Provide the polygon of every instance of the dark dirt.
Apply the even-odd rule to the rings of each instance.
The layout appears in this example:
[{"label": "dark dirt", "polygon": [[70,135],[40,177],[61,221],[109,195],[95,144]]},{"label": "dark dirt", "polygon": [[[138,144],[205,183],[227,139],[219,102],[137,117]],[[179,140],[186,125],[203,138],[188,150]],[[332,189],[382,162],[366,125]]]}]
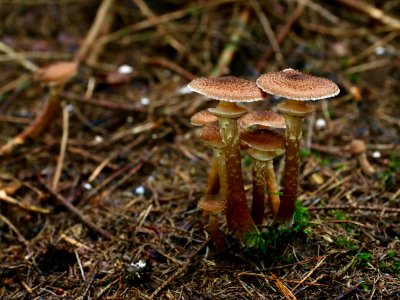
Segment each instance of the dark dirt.
[{"label": "dark dirt", "polygon": [[[59,113],[46,131],[0,158],[0,299],[400,299],[400,40],[399,35],[400,1],[361,1],[384,12],[384,17],[373,18],[370,14],[347,6],[345,1],[308,1],[302,10],[300,1],[260,1],[248,6],[248,1],[114,1],[112,27],[105,26],[83,60],[78,73],[64,88]],[[197,202],[206,190],[207,176],[213,153],[199,138],[200,130],[190,125],[189,119],[194,112],[216,105],[212,101],[184,90],[187,83],[196,76],[234,75],[254,80],[263,72],[280,70],[288,67],[331,79],[339,85],[342,93],[328,102],[316,103],[317,111],[305,121],[299,198],[312,218],[298,231],[275,239],[270,234],[250,248],[228,234],[228,249],[217,255],[208,231],[207,219],[197,208]],[[0,2],[0,41],[39,66],[74,58],[92,25],[101,1],[36,1],[6,0]],[[0,146],[19,133],[38,115],[48,92],[14,56],[0,51]],[[371,176],[366,175],[349,153],[349,143],[356,138],[366,141],[368,159],[377,172]],[[61,135],[65,132],[61,110],[68,107],[68,142],[60,180],[55,193],[49,192],[59,156]],[[84,217],[112,235],[111,239],[90,228],[58,201],[56,195],[75,206]],[[243,153],[245,184],[249,201],[251,196],[251,169],[249,156]],[[279,100],[271,96],[268,101],[247,105],[249,109],[274,109]],[[118,67],[125,64],[133,67],[133,73],[123,76],[116,73]],[[272,215],[268,209],[262,232],[271,230]],[[279,158],[275,163],[278,178],[282,178],[283,162]],[[220,56],[225,48],[233,56],[226,61]],[[150,20],[143,3],[155,14]],[[226,233],[225,220],[221,217],[221,229]],[[279,45],[271,46],[274,36]],[[36,207],[49,210],[38,212]],[[231,41],[236,32],[237,41]]]}]

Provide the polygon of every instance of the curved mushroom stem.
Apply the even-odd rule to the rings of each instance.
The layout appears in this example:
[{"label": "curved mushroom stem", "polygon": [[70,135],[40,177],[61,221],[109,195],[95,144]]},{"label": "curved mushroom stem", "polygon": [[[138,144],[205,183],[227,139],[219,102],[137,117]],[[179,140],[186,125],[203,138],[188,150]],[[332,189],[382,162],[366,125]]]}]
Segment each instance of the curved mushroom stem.
[{"label": "curved mushroom stem", "polygon": [[268,199],[273,215],[276,215],[278,211],[280,204],[279,188],[276,181],[274,168],[273,164],[273,160],[270,160],[265,163],[267,163],[266,172],[266,186],[268,195]]},{"label": "curved mushroom stem", "polygon": [[277,220],[282,223],[290,223],[287,225],[291,225],[295,207],[295,202],[297,197],[299,182],[299,165],[300,157],[299,152],[302,135],[302,128],[301,128],[303,117],[293,116],[288,114],[284,114],[286,122],[286,145],[285,166],[284,175],[283,194],[280,198],[280,205],[276,217]]},{"label": "curved mushroom stem", "polygon": [[360,153],[362,154],[357,155],[357,160],[361,168],[366,175],[370,176],[374,174],[375,173],[375,169],[374,168],[369,162],[365,153],[366,152]]},{"label": "curved mushroom stem", "polygon": [[50,87],[50,93],[48,97],[44,107],[42,113],[38,115],[34,121],[20,133],[7,143],[0,148],[0,156],[10,153],[13,149],[19,145],[23,144],[28,138],[33,138],[37,136],[48,126],[50,122],[53,118],[59,106],[58,88],[54,87]]},{"label": "curved mushroom stem", "polygon": [[220,187],[220,181],[218,173],[218,163],[215,157],[216,156],[214,156],[212,164],[210,170],[208,174],[207,193],[208,194],[212,195],[216,195],[219,193]]},{"label": "curved mushroom stem", "polygon": [[256,225],[261,225],[264,217],[264,208],[265,196],[266,176],[267,164],[265,161],[261,161],[256,158],[253,162],[253,174],[252,178],[253,188],[253,197],[252,204],[251,213],[253,220]]},{"label": "curved mushroom stem", "polygon": [[222,140],[224,144],[225,163],[227,182],[228,187],[226,193],[227,204],[226,215],[228,227],[235,233],[240,234],[243,238],[243,234],[255,227],[246,202],[246,198],[242,178],[242,173],[240,149],[240,143],[236,119],[218,116]]},{"label": "curved mushroom stem", "polygon": [[219,185],[219,191],[221,194],[223,199],[226,201],[228,184],[227,180],[226,171],[225,157],[224,153],[224,149],[222,148],[213,147],[213,150],[215,163],[217,170],[217,174]]},{"label": "curved mushroom stem", "polygon": [[218,214],[213,213],[209,213],[209,229],[216,248],[217,252],[221,252],[225,247],[226,249],[226,243],[224,238],[219,228],[218,221]]}]

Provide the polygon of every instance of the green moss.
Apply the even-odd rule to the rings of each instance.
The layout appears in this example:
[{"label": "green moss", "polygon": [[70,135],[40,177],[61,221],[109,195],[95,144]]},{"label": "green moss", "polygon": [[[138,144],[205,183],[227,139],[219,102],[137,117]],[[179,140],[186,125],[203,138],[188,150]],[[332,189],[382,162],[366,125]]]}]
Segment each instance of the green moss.
[{"label": "green moss", "polygon": [[371,262],[373,258],[373,254],[369,252],[360,252],[355,260],[353,264],[353,266],[360,265],[361,267],[365,267]]},{"label": "green moss", "polygon": [[303,206],[301,202],[297,201],[295,205],[295,211],[293,219],[293,224],[291,227],[283,226],[274,226],[267,228],[262,232],[255,231],[247,235],[247,247],[254,247],[258,249],[261,253],[265,254],[270,253],[272,249],[278,252],[282,246],[286,246],[288,241],[292,240],[295,238],[304,238],[308,237],[311,233],[310,227],[310,223],[311,217],[306,207]]},{"label": "green moss", "polygon": [[358,247],[357,245],[353,243],[351,238],[346,237],[342,236],[338,236],[335,241],[335,243],[338,247],[349,250],[349,251],[353,251],[357,249]]}]

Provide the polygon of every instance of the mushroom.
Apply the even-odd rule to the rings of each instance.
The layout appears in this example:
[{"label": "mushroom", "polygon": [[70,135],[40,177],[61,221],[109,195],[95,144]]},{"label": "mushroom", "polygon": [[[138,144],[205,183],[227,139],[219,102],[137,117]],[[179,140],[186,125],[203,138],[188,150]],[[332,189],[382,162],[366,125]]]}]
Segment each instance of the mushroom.
[{"label": "mushroom", "polygon": [[74,62],[58,62],[42,68],[38,69],[35,74],[37,79],[44,84],[48,85],[50,93],[41,114],[27,127],[19,134],[6,144],[0,148],[0,156],[10,152],[18,145],[24,143],[26,139],[38,136],[49,124],[53,117],[59,105],[59,91],[64,85],[64,84],[77,74],[78,64]]},{"label": "mushroom", "polygon": [[[217,161],[214,155],[214,158],[208,176],[207,190],[207,194],[213,195],[214,194],[218,194],[220,186],[220,182],[219,182]],[[209,123],[216,122],[217,122],[217,117],[215,116],[207,110],[203,110],[196,113],[192,116],[190,121],[192,125],[197,126],[203,126]]]},{"label": "mushroom", "polygon": [[265,92],[288,99],[278,105],[278,110],[284,115],[287,127],[286,132],[286,147],[285,164],[283,193],[276,219],[282,223],[292,223],[292,219],[294,214],[295,202],[298,193],[299,179],[299,154],[302,132],[301,125],[304,118],[311,113],[313,109],[305,104],[304,101],[317,100],[336,96],[340,91],[337,85],[328,79],[313,76],[291,69],[286,69],[279,72],[272,72],[261,75],[257,80],[257,85]]},{"label": "mushroom", "polygon": [[224,146],[225,162],[227,171],[227,179],[228,187],[226,196],[227,204],[226,215],[228,226],[232,231],[241,235],[252,229],[254,225],[246,201],[246,197],[242,180],[242,172],[240,150],[240,143],[236,119],[245,114],[247,110],[243,107],[237,105],[238,102],[251,102],[265,99],[267,95],[260,90],[254,82],[231,76],[218,78],[197,78],[189,83],[188,88],[193,91],[201,94],[213,99],[219,100],[217,107],[208,109],[210,112],[217,116],[220,127],[220,132]]},{"label": "mushroom", "polygon": [[359,139],[354,139],[350,144],[350,151],[352,155],[356,158],[361,168],[366,175],[372,175],[375,173],[375,169],[369,164],[365,151],[366,153],[366,145],[364,141]]},{"label": "mushroom", "polygon": [[209,229],[214,242],[216,248],[218,253],[225,248],[225,242],[224,238],[219,229],[218,224],[218,220],[217,216],[225,210],[226,206],[226,201],[222,200],[219,196],[213,195],[208,195],[199,200],[198,204],[198,208],[205,212],[209,214]]},{"label": "mushroom", "polygon": [[255,131],[243,131],[240,136],[243,143],[245,143],[249,146],[248,153],[254,160],[253,165],[253,200],[251,214],[256,225],[262,224],[264,213],[265,191],[265,187],[267,188],[269,204],[274,215],[277,213],[280,203],[278,186],[276,182],[273,164],[273,159],[277,156],[283,154],[285,150],[285,136],[277,131],[267,130],[259,130]]}]

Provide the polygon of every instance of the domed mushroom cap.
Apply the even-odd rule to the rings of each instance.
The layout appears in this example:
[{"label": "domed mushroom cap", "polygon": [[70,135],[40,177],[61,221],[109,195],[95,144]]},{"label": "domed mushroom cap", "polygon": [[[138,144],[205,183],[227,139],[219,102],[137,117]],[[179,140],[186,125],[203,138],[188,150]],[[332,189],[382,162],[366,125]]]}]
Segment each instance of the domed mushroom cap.
[{"label": "domed mushroom cap", "polygon": [[254,111],[248,113],[239,119],[238,122],[240,126],[246,128],[254,125],[258,125],[266,127],[279,128],[286,128],[285,118],[281,115],[270,111]]},{"label": "domed mushroom cap", "polygon": [[285,137],[281,133],[269,130],[258,130],[256,131],[245,131],[241,132],[240,137],[242,142],[257,150],[262,151],[285,151]]},{"label": "domed mushroom cap", "polygon": [[190,121],[192,125],[197,126],[203,126],[209,123],[216,122],[218,121],[217,117],[213,114],[207,110],[203,110],[196,113],[191,117]]},{"label": "domed mushroom cap", "polygon": [[222,200],[218,195],[207,195],[199,200],[198,204],[198,208],[205,212],[215,214],[223,212],[226,208],[226,201]]},{"label": "domed mushroom cap", "polygon": [[195,79],[188,84],[188,88],[193,91],[206,96],[210,98],[215,99],[222,101],[233,102],[249,102],[263,100],[267,98],[267,94],[264,93],[254,82],[232,76],[225,76],[227,77],[212,78],[208,78],[202,77]]},{"label": "domed mushroom cap", "polygon": [[204,126],[201,134],[201,138],[207,143],[214,147],[220,148],[224,146],[220,133],[220,128],[217,121],[212,123],[209,123]]},{"label": "domed mushroom cap", "polygon": [[358,155],[366,151],[366,145],[364,141],[359,139],[354,139],[350,144],[350,150],[353,156],[354,155]]},{"label": "domed mushroom cap", "polygon": [[40,68],[36,73],[37,78],[42,82],[48,84],[63,84],[70,80],[70,79],[76,75],[78,68],[78,64],[74,62],[68,62],[62,61]]},{"label": "domed mushroom cap", "polygon": [[313,100],[317,100],[336,96],[340,91],[338,87],[335,83],[328,79],[305,74],[293,69],[287,69],[277,72],[272,72],[261,75],[257,80],[257,84],[261,89],[270,94],[271,94],[289,99],[304,101]]}]

